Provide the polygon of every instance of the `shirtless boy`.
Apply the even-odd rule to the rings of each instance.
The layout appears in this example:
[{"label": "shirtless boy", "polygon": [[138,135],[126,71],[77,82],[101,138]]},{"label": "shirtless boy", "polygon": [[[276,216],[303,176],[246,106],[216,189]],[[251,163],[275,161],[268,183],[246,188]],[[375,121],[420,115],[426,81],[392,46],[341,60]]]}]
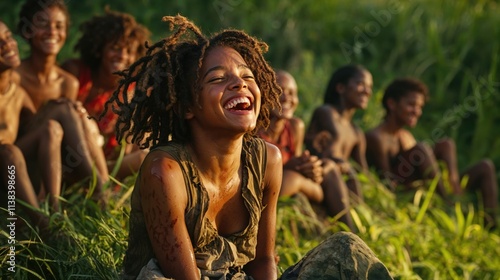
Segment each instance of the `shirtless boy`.
[{"label": "shirtless boy", "polygon": [[324,104],[317,108],[314,112],[305,139],[306,146],[312,153],[324,158],[328,158],[335,161],[340,167],[343,173],[349,176],[347,183],[348,187],[356,196],[358,200],[362,201],[362,195],[359,184],[356,178],[354,168],[348,163],[351,158],[357,163],[362,170],[367,170],[367,165],[365,155],[366,144],[364,135],[361,129],[353,123],[352,118],[357,109],[365,109],[372,94],[372,76],[369,71],[359,65],[347,65],[340,68],[334,72],[331,78],[324,97]]},{"label": "shirtless boy", "polygon": [[67,8],[62,0],[48,0],[42,5],[36,0],[27,0],[21,9],[18,28],[22,36],[30,44],[30,55],[22,61],[17,70],[20,76],[20,84],[27,92],[34,104],[37,119],[54,119],[62,126],[64,133],[62,152],[64,161],[63,171],[65,180],[71,183],[93,176],[93,165],[95,164],[98,170],[96,191],[100,192],[101,187],[107,179],[107,168],[103,154],[94,139],[85,136],[81,119],[72,102],[76,100],[78,81],[70,74],[66,72],[56,65],[56,58],[65,41],[68,21],[68,13]]},{"label": "shirtless boy", "polygon": [[[17,43],[6,25],[0,21],[0,165],[2,169],[0,174],[1,180],[0,185],[3,198],[13,196],[26,202],[35,209],[39,208],[38,195],[40,193],[49,195],[49,204],[53,210],[58,211],[58,203],[57,198],[60,194],[61,180],[61,142],[63,134],[60,126],[56,121],[48,120],[27,133],[22,138],[17,138],[18,131],[20,126],[20,115],[22,110],[33,112],[34,106],[24,90],[13,81],[16,73],[12,70],[20,64]],[[40,227],[42,232],[48,229],[48,218],[37,212],[26,207],[25,210],[34,224]],[[30,158],[29,169],[38,171],[41,176],[41,182],[28,174],[28,165],[25,158]],[[6,202],[2,200],[2,207],[7,208]],[[16,183],[12,185],[7,183],[11,180]],[[33,186],[32,181],[37,183]]]},{"label": "shirtless boy", "polygon": [[[439,140],[432,148],[425,144],[417,141],[409,130],[404,127],[413,128],[417,123],[428,95],[428,90],[425,84],[418,80],[410,78],[401,78],[393,81],[384,92],[383,105],[386,111],[386,116],[380,125],[366,133],[367,145],[367,158],[369,163],[376,168],[382,178],[387,179],[392,188],[400,184],[409,187],[414,181],[433,179],[441,174],[438,161],[444,162],[449,174],[449,184],[454,195],[461,194],[463,190],[460,186],[460,178],[467,174],[468,180],[464,190],[480,191],[486,213],[485,225],[493,226],[497,225],[495,216],[498,205],[498,190],[494,164],[489,160],[482,160],[466,170],[460,176],[457,165],[455,143],[449,139]],[[445,182],[440,178],[436,191],[446,199],[449,198]]]}]

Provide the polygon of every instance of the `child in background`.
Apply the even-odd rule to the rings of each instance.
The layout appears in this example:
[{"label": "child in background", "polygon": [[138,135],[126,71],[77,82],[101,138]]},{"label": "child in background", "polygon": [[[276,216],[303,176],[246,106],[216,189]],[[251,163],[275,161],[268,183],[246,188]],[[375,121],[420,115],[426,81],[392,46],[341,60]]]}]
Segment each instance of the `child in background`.
[{"label": "child in background", "polygon": [[[86,179],[89,183],[94,174],[94,164],[97,169],[95,193],[96,198],[101,196],[102,187],[109,177],[103,153],[97,145],[95,138],[91,135],[84,133],[84,126],[75,105],[78,86],[78,81],[70,74],[60,68],[56,63],[56,58],[66,39],[69,16],[65,3],[61,0],[46,0],[42,6],[38,0],[27,0],[21,8],[18,29],[22,37],[30,44],[30,55],[22,61],[20,66],[16,69],[20,77],[20,84],[27,92],[34,104],[37,119],[54,119],[62,126],[64,134],[62,147],[63,167],[63,180],[70,184]],[[27,132],[21,130],[21,135]]]},{"label": "child in background", "polygon": [[[363,201],[363,197],[359,182],[356,177],[356,171],[349,162],[351,158],[358,164],[362,172],[367,172],[367,166],[365,154],[366,146],[365,138],[363,132],[352,120],[355,113],[358,109],[365,109],[372,94],[372,76],[369,71],[360,65],[346,65],[339,68],[333,73],[324,96],[324,104],[315,109],[305,137],[306,146],[313,154],[317,155],[321,158],[327,158],[337,163],[340,167],[342,173],[348,176],[347,185],[358,201]],[[325,192],[325,196],[329,195]]]},{"label": "child in background", "polygon": [[[428,90],[426,85],[420,81],[412,78],[400,78],[393,81],[384,92],[383,105],[386,111],[386,116],[380,125],[366,133],[367,143],[367,157],[370,164],[376,168],[382,178],[387,179],[392,189],[401,184],[410,187],[415,180],[429,180],[441,175],[438,161],[444,162],[449,174],[449,184],[454,195],[461,195],[463,191],[460,185],[461,178],[467,175],[468,179],[464,190],[471,191],[480,191],[486,213],[485,220],[485,226],[494,228],[497,226],[496,217],[498,206],[498,189],[495,168],[491,160],[483,160],[467,169],[461,176],[458,172],[455,143],[450,139],[444,139],[437,142],[432,148],[422,142],[417,142],[412,134],[404,127],[415,127],[422,113],[422,109],[428,97]],[[439,179],[437,187],[437,191],[446,201],[449,197],[443,178]]]},{"label": "child in background", "polygon": [[[36,209],[24,208],[34,226],[38,226],[43,237],[47,235],[49,223],[48,218],[35,210],[40,209],[38,195],[44,199],[47,195],[51,210],[58,211],[59,205],[57,200],[61,190],[61,143],[63,134],[61,126],[55,121],[49,120],[41,123],[21,137],[17,137],[20,126],[27,125],[19,121],[22,110],[29,114],[34,114],[34,106],[24,89],[14,82],[16,73],[12,70],[20,65],[20,59],[18,53],[17,43],[8,27],[0,20],[0,165],[2,169],[0,172],[2,200],[1,208],[11,209],[4,199],[20,199]],[[37,170],[41,177],[33,176],[33,171],[29,175],[29,170]]]},{"label": "child in background", "polygon": [[[299,118],[293,116],[299,102],[297,84],[292,75],[280,69],[276,74],[278,84],[282,90],[280,97],[281,111],[277,109],[272,110],[270,124],[268,128],[259,132],[259,136],[278,147],[281,151],[283,162],[283,175],[280,196],[292,196],[298,193],[302,193],[312,202],[321,203],[325,205],[329,216],[335,216],[340,214],[339,219],[354,231],[354,227],[350,213],[349,192],[338,167],[334,162],[328,159],[320,160],[317,156],[311,155],[308,150],[302,151],[305,129],[304,122]],[[324,193],[329,194],[325,198]]]},{"label": "child in background", "polygon": [[[80,28],[82,35],[74,49],[80,53],[80,59],[71,59],[63,63],[62,67],[78,79],[79,85],[77,100],[81,102],[91,117],[98,118],[104,110],[104,105],[118,85],[120,77],[115,73],[126,68],[139,57],[143,55],[145,50],[144,45],[149,35],[149,31],[143,26],[137,23],[132,15],[106,9],[104,15],[95,16],[82,24]],[[118,117],[111,109],[98,120],[99,131],[104,139],[102,147],[110,170],[113,168],[120,151],[120,146],[116,139],[114,126]],[[138,171],[140,165],[148,150],[141,150],[137,145],[128,145],[120,167],[116,176],[119,180]],[[133,95],[133,86],[129,90]]]}]

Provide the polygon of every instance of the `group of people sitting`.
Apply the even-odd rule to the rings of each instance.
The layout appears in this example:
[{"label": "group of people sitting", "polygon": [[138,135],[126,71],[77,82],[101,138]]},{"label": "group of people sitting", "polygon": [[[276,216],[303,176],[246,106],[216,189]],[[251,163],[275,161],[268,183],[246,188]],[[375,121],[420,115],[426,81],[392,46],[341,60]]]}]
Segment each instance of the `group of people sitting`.
[{"label": "group of people sitting", "polygon": [[[458,172],[455,147],[451,140],[444,140],[431,147],[417,142],[406,128],[415,126],[428,96],[428,90],[422,82],[409,78],[396,79],[386,89],[383,100],[386,115],[379,126],[365,133],[352,122],[356,110],[366,108],[372,94],[372,75],[361,65],[346,65],[336,70],[327,87],[323,104],[315,110],[309,126],[293,115],[299,103],[297,82],[287,71],[272,69],[263,56],[269,46],[239,30],[226,30],[207,38],[194,24],[182,16],[164,17],[173,32],[167,37],[151,45],[144,45],[150,32],[130,15],[109,10],[81,25],[82,34],[75,48],[81,56],[57,65],[57,56],[65,41],[69,19],[68,9],[62,0],[47,0],[43,6],[35,0],[27,0],[21,9],[18,30],[30,47],[30,55],[21,61],[16,42],[8,26],[0,20],[0,161],[3,166],[16,166],[16,196],[37,209],[41,200],[47,199],[53,211],[58,211],[61,186],[82,182],[89,188],[93,177],[95,185],[93,197],[97,202],[106,203],[103,192],[113,169],[117,170],[115,178],[120,179],[137,172],[137,178],[131,201],[129,246],[124,261],[124,279],[277,279],[274,247],[277,200],[279,196],[291,196],[301,193],[355,231],[349,209],[352,203],[363,203],[363,195],[357,173],[367,172],[372,165],[390,187],[403,186],[411,187],[415,181],[436,178],[440,173],[438,160],[445,162],[449,174],[447,178],[439,177],[438,190],[445,200],[452,194],[462,194],[461,176],[468,176],[464,189],[480,191],[486,213],[487,226],[496,227],[497,181],[492,161],[484,160],[462,174]],[[392,279],[386,268],[356,235],[344,232],[332,235],[337,250],[346,250],[352,259],[330,259],[332,275],[360,275],[365,278]],[[282,279],[296,279],[316,269],[312,254],[282,274]],[[41,231],[48,230],[48,218],[27,207],[26,212]],[[324,242],[315,251],[331,252],[332,242]],[[7,168],[2,168],[2,184],[8,180]],[[120,151],[125,155],[116,167]],[[354,245],[361,254],[350,252]]]},{"label": "group of people sitting", "polygon": [[[144,42],[149,38],[150,33],[147,28],[137,23],[132,15],[108,10],[102,15],[94,16],[80,26],[81,36],[75,47],[80,56],[58,65],[57,55],[65,43],[69,21],[69,13],[64,1],[52,0],[41,6],[40,1],[27,0],[22,7],[19,16],[18,33],[30,46],[29,56],[21,60],[16,40],[10,28],[0,18],[0,85],[1,89],[0,100],[0,161],[3,166],[14,166],[16,170],[16,197],[27,202],[37,210],[40,201],[47,199],[52,210],[58,211],[62,186],[70,186],[78,182],[87,187],[91,184],[91,179],[95,177],[92,196],[97,202],[105,204],[103,188],[109,181],[109,172],[115,169],[114,178],[121,180],[137,171],[147,152],[132,144],[122,145],[114,137],[117,115],[110,110],[101,117],[105,104],[117,86],[120,78],[114,73],[126,68],[145,52]],[[43,231],[48,227],[48,218],[29,208],[24,209]],[[2,178],[7,178],[7,168],[2,171]],[[124,158],[116,162],[123,148]]]},{"label": "group of people sitting", "polygon": [[[437,191],[445,201],[452,202],[454,197],[468,191],[479,193],[485,210],[485,227],[496,227],[496,215],[498,208],[498,188],[495,168],[491,160],[482,160],[460,173],[457,164],[455,143],[450,139],[441,139],[431,146],[427,143],[417,141],[408,129],[416,125],[428,96],[428,90],[425,84],[417,79],[408,77],[396,79],[389,84],[384,92],[382,102],[386,115],[379,125],[365,133],[352,120],[357,109],[366,109],[372,92],[372,77],[369,71],[360,65],[345,65],[336,70],[331,77],[325,93],[323,105],[315,109],[309,126],[306,128],[303,121],[293,115],[299,101],[296,81],[288,72],[277,71],[277,81],[283,91],[280,97],[282,111],[272,110],[270,126],[260,132],[260,136],[280,148],[283,161],[283,179],[280,195],[289,196],[301,193],[315,203],[322,203],[330,216],[337,217],[352,230],[356,231],[349,212],[350,204],[363,202],[363,195],[356,173],[375,171],[392,191],[399,187],[409,190],[419,186],[429,186],[431,180],[437,179]],[[443,168],[448,176],[442,176]]]}]

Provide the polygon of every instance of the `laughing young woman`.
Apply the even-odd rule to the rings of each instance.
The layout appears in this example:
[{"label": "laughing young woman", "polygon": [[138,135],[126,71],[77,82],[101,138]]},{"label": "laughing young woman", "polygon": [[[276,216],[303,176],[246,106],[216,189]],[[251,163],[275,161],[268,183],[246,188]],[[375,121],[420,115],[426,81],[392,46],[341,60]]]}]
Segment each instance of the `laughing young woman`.
[{"label": "laughing young woman", "polygon": [[[203,35],[197,27],[182,16],[163,18],[175,31],[168,37],[152,45],[144,56],[122,73],[124,77],[119,88],[108,102],[117,104],[115,110],[119,116],[116,126],[118,139],[131,136],[133,143],[152,148],[142,164],[131,200],[129,243],[124,262],[124,279],[277,279],[275,257],[275,233],[277,200],[280,190],[282,170],[281,154],[277,148],[254,136],[257,130],[269,124],[270,110],[279,106],[280,90],[273,71],[262,56],[268,45],[240,31],[232,30],[223,31],[209,38]],[[128,85],[137,81],[136,92],[132,98],[127,94]]]}]

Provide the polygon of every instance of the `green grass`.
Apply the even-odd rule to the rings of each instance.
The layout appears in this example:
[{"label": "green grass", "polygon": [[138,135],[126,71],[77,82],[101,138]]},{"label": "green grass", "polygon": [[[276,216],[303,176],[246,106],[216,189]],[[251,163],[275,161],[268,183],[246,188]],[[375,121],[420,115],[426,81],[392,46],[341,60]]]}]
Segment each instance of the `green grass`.
[{"label": "green grass", "polygon": [[[429,189],[396,195],[388,190],[376,179],[369,179],[361,176],[366,203],[354,206],[351,210],[359,235],[388,267],[395,279],[500,279],[500,231],[489,232],[482,223],[483,212],[479,206],[473,206],[472,202],[458,202],[452,207],[445,205],[433,191],[436,183],[431,183]],[[36,231],[27,226],[16,228],[16,274],[6,271],[6,262],[8,249],[6,239],[9,233],[0,231],[2,241],[0,251],[3,266],[0,279],[29,279],[118,279],[127,244],[128,228],[129,200],[134,178],[129,178],[120,190],[111,196],[106,209],[102,210],[92,201],[87,199],[82,193],[75,192],[66,199],[61,200],[63,212],[51,214],[51,225],[58,235],[46,243],[42,242]],[[346,230],[346,226],[333,219],[318,219],[312,207],[301,198],[280,198],[277,214],[277,236],[276,251],[280,258],[278,268],[280,272],[296,262],[329,235],[340,230]],[[45,203],[42,211],[49,212]]]}]

